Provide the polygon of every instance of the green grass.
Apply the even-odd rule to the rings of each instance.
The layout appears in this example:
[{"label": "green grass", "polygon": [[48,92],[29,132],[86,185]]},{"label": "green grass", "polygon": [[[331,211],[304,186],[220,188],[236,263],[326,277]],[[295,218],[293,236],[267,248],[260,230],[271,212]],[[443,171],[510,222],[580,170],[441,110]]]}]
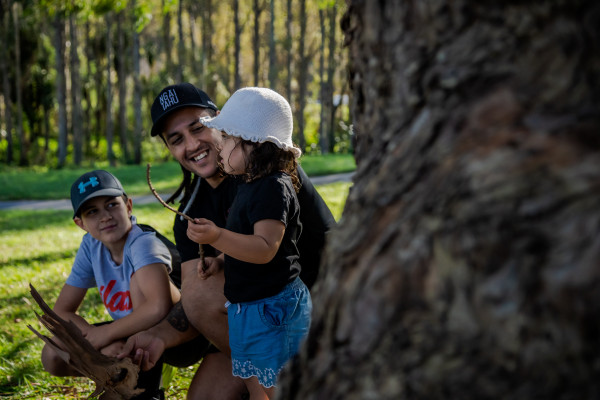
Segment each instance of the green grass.
[{"label": "green grass", "polygon": [[[43,334],[49,334],[37,321],[34,313],[40,311],[29,295],[29,283],[32,283],[50,305],[54,303],[71,267],[79,243],[83,233],[72,221],[70,211],[29,211],[11,210],[0,212],[0,324],[4,327],[0,331],[0,398],[13,399],[61,399],[84,398],[93,391],[93,384],[87,378],[63,378],[53,377],[43,371],[40,360],[40,354],[43,343],[27,327],[28,323]],[[134,213],[141,223],[149,223],[172,240],[173,236],[171,230],[174,214],[158,204],[134,206]],[[336,218],[340,218],[350,183],[336,183],[317,187]],[[168,399],[183,399],[196,367],[177,370],[166,394]],[[93,322],[105,320],[109,318],[102,305],[96,288],[89,291],[81,311],[83,316]]]},{"label": "green grass", "polygon": [[[126,165],[113,168],[109,167],[107,163],[98,163],[92,167],[78,168],[67,168],[56,170],[45,167],[20,168],[14,167],[0,167],[0,201],[28,199],[36,200],[68,198],[71,184],[78,177],[84,173],[94,169],[105,169],[117,176],[130,196],[150,194],[146,181],[146,165]],[[355,167],[354,158],[349,154],[331,154],[326,156],[312,155],[303,156],[300,160],[302,167],[309,176],[314,176],[353,171]],[[178,186],[181,180],[181,170],[178,163],[173,161],[162,163],[154,163],[151,170],[152,182],[159,193],[172,193]]]}]

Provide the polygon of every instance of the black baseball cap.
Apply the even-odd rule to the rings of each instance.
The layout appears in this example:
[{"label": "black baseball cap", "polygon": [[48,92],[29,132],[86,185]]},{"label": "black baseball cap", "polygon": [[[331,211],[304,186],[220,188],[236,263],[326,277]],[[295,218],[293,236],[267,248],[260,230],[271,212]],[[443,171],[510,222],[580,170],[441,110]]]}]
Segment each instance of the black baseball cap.
[{"label": "black baseball cap", "polygon": [[151,131],[151,136],[158,136],[161,132],[161,121],[170,113],[175,110],[185,107],[193,106],[197,107],[208,108],[217,111],[218,109],[207,94],[190,83],[181,83],[165,87],[155,99],[151,108],[151,115],[153,123]]},{"label": "black baseball cap", "polygon": [[120,182],[115,176],[108,172],[103,170],[95,170],[84,174],[77,179],[71,186],[71,200],[74,212],[73,217],[77,216],[80,208],[86,201],[99,196],[107,196],[116,197],[126,194]]}]

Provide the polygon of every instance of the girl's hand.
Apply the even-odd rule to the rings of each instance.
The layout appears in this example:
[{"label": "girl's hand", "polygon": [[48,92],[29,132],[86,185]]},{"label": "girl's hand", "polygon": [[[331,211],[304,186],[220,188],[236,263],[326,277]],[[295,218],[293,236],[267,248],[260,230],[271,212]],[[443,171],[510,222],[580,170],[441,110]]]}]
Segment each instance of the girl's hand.
[{"label": "girl's hand", "polygon": [[112,340],[109,335],[109,332],[107,331],[108,325],[99,326],[95,326],[91,325],[89,329],[84,333],[84,337],[91,343],[94,348],[98,350],[106,346],[112,342]]},{"label": "girl's hand", "polygon": [[204,271],[201,266],[198,262],[198,274],[201,279],[205,280],[217,273],[223,268],[223,264],[224,260],[220,258],[212,257],[205,257],[205,264],[206,268]]},{"label": "girl's hand", "polygon": [[215,225],[212,221],[202,218],[196,218],[193,223],[189,221],[188,222],[187,236],[193,241],[200,244],[210,244],[214,242],[219,238],[221,233],[221,229]]}]

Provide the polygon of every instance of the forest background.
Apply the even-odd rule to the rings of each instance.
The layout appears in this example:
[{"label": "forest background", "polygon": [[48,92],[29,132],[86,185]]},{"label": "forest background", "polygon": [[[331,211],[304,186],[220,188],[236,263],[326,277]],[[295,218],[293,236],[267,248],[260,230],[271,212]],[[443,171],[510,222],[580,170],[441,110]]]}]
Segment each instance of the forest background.
[{"label": "forest background", "polygon": [[159,140],[148,140],[151,125],[150,107],[155,96],[167,85],[187,81],[205,90],[220,107],[236,89],[246,86],[264,86],[276,90],[289,100],[294,112],[294,141],[308,154],[346,153],[352,151],[349,96],[345,71],[346,59],[340,31],[340,19],[345,7],[341,1],[331,0],[178,0],[109,0],[83,1],[42,0],[28,1],[0,0],[0,167],[41,165],[56,168],[86,165],[106,160],[111,166],[169,159],[169,154]]}]

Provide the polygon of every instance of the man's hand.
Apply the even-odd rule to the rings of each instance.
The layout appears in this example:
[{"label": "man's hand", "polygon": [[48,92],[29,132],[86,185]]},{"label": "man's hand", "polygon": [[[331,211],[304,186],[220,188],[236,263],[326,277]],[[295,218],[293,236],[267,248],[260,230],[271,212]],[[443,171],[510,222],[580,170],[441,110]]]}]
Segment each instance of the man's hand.
[{"label": "man's hand", "polygon": [[117,356],[120,359],[127,357],[131,357],[134,363],[140,366],[142,370],[146,371],[152,368],[160,358],[165,349],[165,343],[159,338],[146,331],[143,331],[129,337],[122,350]]},{"label": "man's hand", "polygon": [[201,279],[205,280],[221,271],[223,267],[224,260],[219,257],[205,257],[205,269],[202,268],[199,262],[198,265],[198,274]]},{"label": "man's hand", "polygon": [[193,223],[189,221],[188,222],[187,236],[193,241],[200,244],[210,244],[216,241],[220,236],[221,232],[221,228],[217,227],[213,222],[207,219],[201,218],[196,218]]}]

